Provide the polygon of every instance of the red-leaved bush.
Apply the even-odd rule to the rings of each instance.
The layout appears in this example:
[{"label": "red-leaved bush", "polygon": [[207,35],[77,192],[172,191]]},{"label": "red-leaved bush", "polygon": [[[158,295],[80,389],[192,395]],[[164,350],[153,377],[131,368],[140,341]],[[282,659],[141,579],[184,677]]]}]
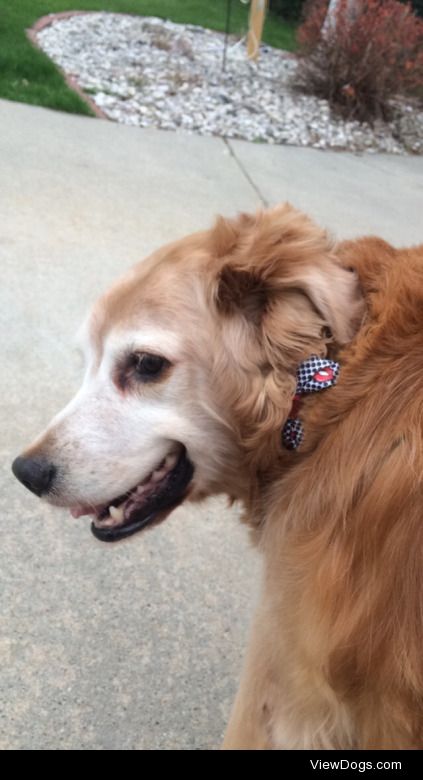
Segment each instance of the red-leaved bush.
[{"label": "red-leaved bush", "polygon": [[296,84],[300,89],[326,99],[347,117],[371,121],[379,117],[387,119],[391,114],[391,99],[398,95],[421,94],[423,89],[423,21],[415,15],[410,5],[401,3],[396,0],[340,0],[330,25],[327,18],[328,0],[310,0],[305,7],[305,18],[297,33],[302,55],[296,76]]}]

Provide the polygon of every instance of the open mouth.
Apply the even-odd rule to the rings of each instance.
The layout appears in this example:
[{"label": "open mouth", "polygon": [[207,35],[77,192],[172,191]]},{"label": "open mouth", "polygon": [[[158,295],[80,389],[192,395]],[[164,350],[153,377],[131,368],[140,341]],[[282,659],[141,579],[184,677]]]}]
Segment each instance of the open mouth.
[{"label": "open mouth", "polygon": [[182,502],[186,496],[188,487],[194,472],[193,465],[187,456],[185,448],[181,447],[178,451],[170,454],[141,482],[131,490],[113,500],[106,506],[96,508],[91,530],[94,536],[101,541],[110,542],[118,541],[131,535],[143,529],[147,526],[164,518],[168,512]]}]

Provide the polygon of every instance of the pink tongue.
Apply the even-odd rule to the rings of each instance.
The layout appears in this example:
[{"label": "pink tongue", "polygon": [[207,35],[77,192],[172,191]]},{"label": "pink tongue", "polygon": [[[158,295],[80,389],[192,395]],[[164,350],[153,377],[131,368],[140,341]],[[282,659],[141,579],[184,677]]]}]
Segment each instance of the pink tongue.
[{"label": "pink tongue", "polygon": [[93,507],[75,506],[76,507],[71,507],[70,510],[72,517],[77,518],[81,516],[92,514],[95,514],[95,510]]}]

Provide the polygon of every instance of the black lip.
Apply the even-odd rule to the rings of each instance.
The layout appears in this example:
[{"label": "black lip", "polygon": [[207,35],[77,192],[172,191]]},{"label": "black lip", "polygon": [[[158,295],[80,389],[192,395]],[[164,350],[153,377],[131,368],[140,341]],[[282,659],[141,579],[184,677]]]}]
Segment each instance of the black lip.
[{"label": "black lip", "polygon": [[193,476],[194,470],[193,464],[184,453],[167,479],[164,491],[153,498],[134,520],[113,528],[107,527],[101,528],[91,522],[91,531],[98,540],[105,542],[112,542],[119,541],[140,531],[155,521],[164,510],[171,510],[181,503],[186,495],[188,486]]}]

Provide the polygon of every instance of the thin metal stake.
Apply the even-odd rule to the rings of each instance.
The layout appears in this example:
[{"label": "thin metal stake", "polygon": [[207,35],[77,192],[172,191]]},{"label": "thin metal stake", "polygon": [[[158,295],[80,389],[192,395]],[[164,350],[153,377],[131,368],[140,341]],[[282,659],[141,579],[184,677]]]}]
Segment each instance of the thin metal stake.
[{"label": "thin metal stake", "polygon": [[224,48],[223,55],[222,68],[222,72],[225,72],[226,68],[226,62],[228,42],[229,33],[230,29],[231,13],[232,0],[227,0],[226,20],[225,33]]}]

